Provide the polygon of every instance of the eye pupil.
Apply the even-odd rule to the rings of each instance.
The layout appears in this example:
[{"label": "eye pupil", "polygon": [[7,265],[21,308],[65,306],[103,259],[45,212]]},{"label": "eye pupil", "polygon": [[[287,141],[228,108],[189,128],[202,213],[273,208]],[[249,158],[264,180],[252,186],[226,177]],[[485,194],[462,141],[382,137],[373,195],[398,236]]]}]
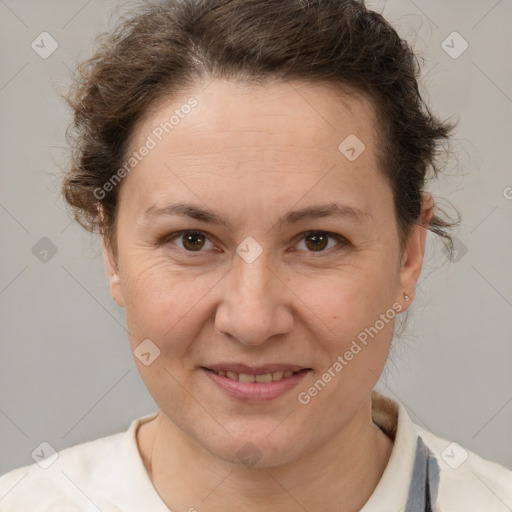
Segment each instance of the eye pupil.
[{"label": "eye pupil", "polygon": [[[183,242],[184,247],[188,250],[190,250],[201,249],[204,244],[204,235],[197,233],[189,233],[191,234],[184,235]],[[197,241],[198,239],[202,241],[198,242]],[[191,246],[188,244],[191,243]]]},{"label": "eye pupil", "polygon": [[313,234],[305,237],[306,245],[310,248],[308,244],[308,240],[314,241],[313,242],[313,251],[317,251],[325,249],[325,248],[327,244],[328,237],[322,234]]}]

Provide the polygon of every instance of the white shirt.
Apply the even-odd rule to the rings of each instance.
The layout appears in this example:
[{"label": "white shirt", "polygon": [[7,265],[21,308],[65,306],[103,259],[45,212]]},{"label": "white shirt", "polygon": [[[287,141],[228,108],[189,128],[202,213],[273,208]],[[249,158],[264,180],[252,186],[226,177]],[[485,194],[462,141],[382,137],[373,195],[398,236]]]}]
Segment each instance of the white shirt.
[{"label": "white shirt", "polygon": [[[138,449],[136,434],[138,426],[156,417],[156,411],[149,415],[133,420],[126,431],[73,446],[60,451],[55,461],[46,470],[39,466],[51,459],[14,469],[0,477],[0,512],[170,512],[161,499],[149,478]],[[403,405],[375,391],[372,394],[372,420],[395,440],[390,458],[380,481],[361,512],[402,512],[406,509],[419,436],[439,465],[439,480],[437,492],[434,492],[434,512],[506,512],[512,510],[512,471],[496,463],[486,460],[454,443],[439,437],[413,423]],[[190,511],[202,512],[200,502],[190,504]]]}]

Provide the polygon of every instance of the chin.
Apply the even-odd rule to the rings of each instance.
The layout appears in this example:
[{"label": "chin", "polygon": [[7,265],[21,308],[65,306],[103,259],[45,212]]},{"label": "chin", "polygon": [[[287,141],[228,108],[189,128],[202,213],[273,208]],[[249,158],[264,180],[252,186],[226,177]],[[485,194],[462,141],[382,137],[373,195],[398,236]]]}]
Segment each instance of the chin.
[{"label": "chin", "polygon": [[216,439],[206,443],[203,442],[203,446],[211,455],[228,463],[249,468],[261,469],[278,466],[292,462],[301,455],[297,434],[284,433],[279,436],[274,433],[271,441],[267,433],[272,431],[272,429],[262,429],[258,434],[250,435],[243,433],[238,436],[231,437],[227,434],[221,441]]}]

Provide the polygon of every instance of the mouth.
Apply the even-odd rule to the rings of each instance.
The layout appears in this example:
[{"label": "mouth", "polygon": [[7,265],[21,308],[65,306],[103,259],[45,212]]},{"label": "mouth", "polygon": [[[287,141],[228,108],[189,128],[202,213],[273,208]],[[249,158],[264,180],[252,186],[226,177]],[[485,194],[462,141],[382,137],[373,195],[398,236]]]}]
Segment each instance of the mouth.
[{"label": "mouth", "polygon": [[221,364],[214,366],[200,368],[203,373],[219,388],[229,396],[247,403],[261,403],[277,398],[293,389],[312,369],[293,365],[267,365],[259,367],[254,367],[238,364]]},{"label": "mouth", "polygon": [[278,371],[266,373],[255,374],[239,373],[227,370],[209,370],[214,372],[216,375],[227,378],[234,381],[250,383],[268,383],[282,380],[282,379],[290,377],[299,372],[289,371]]}]

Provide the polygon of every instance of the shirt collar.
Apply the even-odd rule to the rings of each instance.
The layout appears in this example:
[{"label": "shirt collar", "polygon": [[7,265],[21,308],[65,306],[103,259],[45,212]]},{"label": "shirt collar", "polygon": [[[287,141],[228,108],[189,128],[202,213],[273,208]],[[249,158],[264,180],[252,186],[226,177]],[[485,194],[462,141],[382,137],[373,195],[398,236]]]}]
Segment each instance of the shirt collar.
[{"label": "shirt collar", "polygon": [[379,512],[383,510],[392,510],[398,512],[405,511],[409,498],[409,491],[417,448],[418,434],[413,423],[404,407],[396,401],[374,390],[372,394],[372,419],[386,434],[394,440],[394,444],[389,461],[376,488],[365,505],[360,512]]},{"label": "shirt collar", "polygon": [[112,501],[118,505],[120,510],[132,511],[147,510],[154,512],[169,512],[168,508],[160,497],[148,475],[138,448],[136,437],[136,433],[139,426],[154,419],[158,414],[158,409],[152,413],[132,421],[128,429],[120,440],[118,464],[118,470],[113,478],[116,480],[114,487],[116,495],[112,497]]}]

